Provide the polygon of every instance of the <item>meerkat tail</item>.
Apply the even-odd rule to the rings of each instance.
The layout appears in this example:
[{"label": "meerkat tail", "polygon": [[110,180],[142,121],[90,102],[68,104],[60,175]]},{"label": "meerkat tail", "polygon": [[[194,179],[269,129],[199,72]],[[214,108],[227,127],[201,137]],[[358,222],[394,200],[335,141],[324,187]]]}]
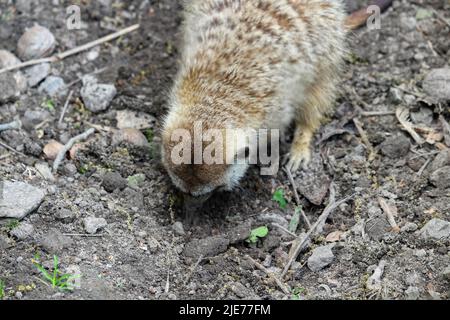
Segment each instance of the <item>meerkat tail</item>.
[{"label": "meerkat tail", "polygon": [[346,27],[350,30],[354,30],[359,28],[365,24],[367,20],[373,13],[367,10],[369,7],[374,5],[379,7],[381,13],[388,9],[392,4],[393,0],[374,0],[367,6],[350,14],[346,19],[345,23]]}]

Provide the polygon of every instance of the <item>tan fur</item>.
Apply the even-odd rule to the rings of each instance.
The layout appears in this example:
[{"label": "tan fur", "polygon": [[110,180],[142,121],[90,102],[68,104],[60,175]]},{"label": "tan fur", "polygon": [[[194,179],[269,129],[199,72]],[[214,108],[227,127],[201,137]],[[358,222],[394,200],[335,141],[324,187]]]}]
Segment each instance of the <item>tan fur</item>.
[{"label": "tan fur", "polygon": [[183,27],[184,39],[180,69],[175,81],[169,104],[169,112],[165,120],[163,132],[163,161],[175,184],[183,191],[197,195],[206,193],[218,187],[232,188],[246,171],[231,165],[174,165],[169,157],[174,144],[169,140],[174,129],[184,128],[191,132],[194,121],[201,120],[207,127],[220,129],[231,128],[271,128],[284,130],[294,120],[297,126],[290,154],[289,166],[293,171],[310,159],[310,142],[314,132],[319,127],[323,117],[331,111],[343,55],[345,51],[345,14],[340,0],[192,0],[187,2]]}]

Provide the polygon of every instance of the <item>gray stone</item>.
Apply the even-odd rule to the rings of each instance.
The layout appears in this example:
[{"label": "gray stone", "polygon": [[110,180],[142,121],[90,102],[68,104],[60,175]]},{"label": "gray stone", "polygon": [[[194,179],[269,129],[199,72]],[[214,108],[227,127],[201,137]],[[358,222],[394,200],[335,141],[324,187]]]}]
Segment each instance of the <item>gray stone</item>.
[{"label": "gray stone", "polygon": [[335,257],[332,251],[334,244],[330,245],[328,245],[319,247],[315,249],[314,249],[312,254],[309,258],[307,262],[308,268],[314,272],[318,272],[332,263]]},{"label": "gray stone", "polygon": [[108,84],[99,84],[95,78],[91,76],[86,76],[82,78],[83,86],[80,93],[86,107],[88,109],[93,112],[99,112],[104,111],[109,108],[111,102],[116,95],[117,91],[114,85]]},{"label": "gray stone", "polygon": [[432,97],[436,99],[441,100],[450,101],[450,68],[442,68],[440,69],[435,69],[429,72],[425,77],[423,83],[423,88],[426,93]]},{"label": "gray stone", "polygon": [[419,124],[430,125],[433,121],[433,112],[432,110],[428,108],[422,107],[416,112],[411,112],[411,119],[414,123]]},{"label": "gray stone", "polygon": [[224,252],[228,249],[229,240],[220,236],[212,236],[214,237],[209,237],[202,239],[197,239],[190,242],[185,246],[184,253],[186,257],[197,259],[201,256],[206,257],[212,257]]},{"label": "gray stone", "polygon": [[32,235],[34,231],[34,226],[28,223],[20,223],[19,225],[10,231],[10,235],[18,239],[19,240],[24,240]]},{"label": "gray stone", "polygon": [[381,145],[381,151],[384,155],[389,157],[390,158],[400,158],[406,156],[406,155],[409,151],[410,147],[410,142],[408,138],[403,135],[396,135],[398,136],[393,136],[386,139]]},{"label": "gray stone", "polygon": [[389,95],[388,96],[390,101],[394,103],[394,104],[398,104],[402,102],[403,96],[403,95],[402,91],[396,88],[391,87],[389,91]]},{"label": "gray stone", "polygon": [[[12,53],[5,50],[0,50],[0,68],[5,68],[9,67],[14,66],[21,63],[21,61],[13,54]],[[10,71],[12,72],[8,74],[11,76],[11,73],[17,85],[17,87],[20,92],[24,92],[27,88],[27,82],[25,77],[21,71]]]},{"label": "gray stone", "polygon": [[145,174],[135,174],[137,175],[129,176],[127,179],[127,183],[130,188],[136,189],[142,186],[146,179],[146,178]]},{"label": "gray stone", "polygon": [[450,237],[450,223],[446,221],[439,219],[435,218],[431,220],[420,230],[420,234],[422,238],[427,239],[442,240],[449,239]]},{"label": "gray stone", "polygon": [[450,166],[445,166],[435,171],[430,175],[430,179],[431,183],[440,189],[445,189],[450,187]]},{"label": "gray stone", "polygon": [[0,183],[0,218],[10,218],[21,219],[38,208],[41,203],[44,199],[46,192],[43,190],[23,182],[13,182],[5,181]]},{"label": "gray stone", "polygon": [[40,244],[44,250],[45,250],[50,253],[59,253],[65,248],[66,248],[72,244],[73,242],[71,239],[63,235],[59,230],[52,228],[51,228],[48,233],[41,237]]},{"label": "gray stone", "polygon": [[47,77],[50,73],[51,68],[49,63],[43,63],[31,67],[25,70],[24,72],[28,85],[28,86],[33,87],[37,85]]},{"label": "gray stone", "polygon": [[414,232],[419,229],[418,228],[417,224],[410,222],[406,223],[401,229],[401,232]]},{"label": "gray stone", "polygon": [[54,35],[46,28],[36,24],[32,27],[26,30],[23,34],[18,41],[17,46],[17,51],[20,58],[24,61],[41,58],[50,55],[53,51],[56,45],[56,41]]},{"label": "gray stone", "polygon": [[41,108],[42,109],[34,110],[26,110],[22,119],[23,126],[27,129],[32,129],[37,125],[42,122],[51,118],[51,115],[49,111]]},{"label": "gray stone", "polygon": [[444,150],[437,154],[435,158],[431,164],[430,167],[431,172],[433,172],[445,166],[446,166],[450,165],[450,150],[446,149],[448,150]]},{"label": "gray stone", "polygon": [[69,223],[73,221],[75,219],[75,215],[71,210],[67,209],[62,209],[57,211],[55,217],[56,219],[65,223]]},{"label": "gray stone", "polygon": [[107,221],[103,218],[88,217],[83,219],[84,227],[87,233],[91,234],[95,234],[97,231],[102,229],[106,227],[107,225]]},{"label": "gray stone", "polygon": [[122,177],[119,172],[108,172],[104,175],[102,185],[106,191],[111,192],[115,191],[117,189],[123,190],[127,185],[127,180]]},{"label": "gray stone", "polygon": [[149,144],[147,139],[143,133],[136,129],[129,128],[125,129],[122,129],[115,132],[112,137],[112,144],[115,146],[124,143],[138,147],[143,148],[148,148]]},{"label": "gray stone", "polygon": [[67,94],[67,89],[66,85],[64,81],[61,77],[53,76],[48,76],[41,84],[38,89],[39,92],[44,92],[50,96],[52,97],[57,96],[59,97],[64,96]]},{"label": "gray stone", "polygon": [[443,270],[442,275],[443,276],[445,280],[450,281],[450,266],[448,266]]},{"label": "gray stone", "polygon": [[405,296],[407,300],[418,300],[420,297],[420,292],[418,288],[414,286],[410,286],[406,291],[405,289]]},{"label": "gray stone", "polygon": [[5,103],[17,100],[20,94],[20,91],[16,81],[15,80],[10,73],[4,73],[0,74],[0,103]]},{"label": "gray stone", "polygon": [[178,221],[172,225],[172,229],[175,233],[176,234],[180,236],[184,236],[186,234],[182,223]]},{"label": "gray stone", "polygon": [[36,162],[35,167],[38,172],[45,180],[50,181],[54,181],[55,179],[48,164],[46,163],[37,163]]}]

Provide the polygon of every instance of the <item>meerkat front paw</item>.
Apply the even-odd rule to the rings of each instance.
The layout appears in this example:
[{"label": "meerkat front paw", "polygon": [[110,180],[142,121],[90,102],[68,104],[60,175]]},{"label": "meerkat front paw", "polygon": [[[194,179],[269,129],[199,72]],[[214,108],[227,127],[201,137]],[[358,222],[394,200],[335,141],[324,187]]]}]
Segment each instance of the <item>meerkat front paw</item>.
[{"label": "meerkat front paw", "polygon": [[309,163],[311,159],[311,151],[309,145],[297,146],[293,145],[289,154],[288,155],[288,161],[286,165],[286,168],[290,170],[292,173],[297,171],[300,167],[303,169],[307,169]]}]

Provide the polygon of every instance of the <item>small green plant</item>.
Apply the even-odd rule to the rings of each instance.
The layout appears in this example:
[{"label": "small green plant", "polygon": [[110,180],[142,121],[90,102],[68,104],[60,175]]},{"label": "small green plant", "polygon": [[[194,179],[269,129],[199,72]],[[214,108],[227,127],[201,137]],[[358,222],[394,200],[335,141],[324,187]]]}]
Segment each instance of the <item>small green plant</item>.
[{"label": "small green plant", "polygon": [[6,226],[6,228],[9,232],[10,231],[19,226],[20,223],[19,220],[15,219],[11,219],[13,220],[10,220]]},{"label": "small green plant", "polygon": [[57,288],[61,290],[73,290],[70,280],[74,279],[79,276],[68,274],[63,274],[59,269],[59,265],[58,258],[55,254],[53,257],[53,270],[47,271],[39,262],[39,257],[37,254],[33,260],[32,260],[36,267],[41,272],[45,279],[51,284],[52,288]]},{"label": "small green plant", "polygon": [[48,109],[49,111],[53,111],[55,108],[55,104],[53,100],[49,99],[46,100],[40,105],[44,108]]},{"label": "small green plant", "polygon": [[144,134],[150,144],[153,141],[154,137],[154,133],[152,129],[150,128],[145,130]]},{"label": "small green plant", "polygon": [[0,279],[0,300],[2,300],[5,296],[5,285],[3,281],[3,280]]},{"label": "small green plant", "polygon": [[249,237],[248,237],[246,241],[249,243],[255,244],[258,240],[258,238],[262,238],[266,237],[269,231],[267,227],[266,226],[262,226],[252,230]]},{"label": "small green plant", "polygon": [[274,192],[272,200],[276,201],[279,204],[280,208],[285,209],[287,205],[287,201],[284,195],[284,190],[281,188],[279,188]]},{"label": "small green plant", "polygon": [[292,294],[291,299],[294,300],[300,300],[300,296],[305,294],[306,290],[305,288],[297,287],[293,289],[292,290]]},{"label": "small green plant", "polygon": [[289,225],[288,230],[294,233],[295,233],[298,227],[300,221],[300,217],[302,208],[301,206],[295,208],[295,211],[290,221]]}]

